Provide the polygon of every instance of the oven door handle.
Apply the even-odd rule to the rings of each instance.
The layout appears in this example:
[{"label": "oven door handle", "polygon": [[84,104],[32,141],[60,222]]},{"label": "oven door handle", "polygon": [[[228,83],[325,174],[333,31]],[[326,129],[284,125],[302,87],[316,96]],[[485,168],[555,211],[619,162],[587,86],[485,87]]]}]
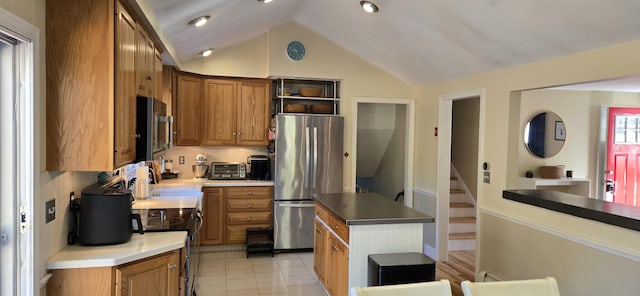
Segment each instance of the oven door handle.
[{"label": "oven door handle", "polygon": [[203,225],[204,221],[203,215],[202,211],[198,209],[195,214],[196,215],[197,223],[196,233],[199,233],[200,230]]}]

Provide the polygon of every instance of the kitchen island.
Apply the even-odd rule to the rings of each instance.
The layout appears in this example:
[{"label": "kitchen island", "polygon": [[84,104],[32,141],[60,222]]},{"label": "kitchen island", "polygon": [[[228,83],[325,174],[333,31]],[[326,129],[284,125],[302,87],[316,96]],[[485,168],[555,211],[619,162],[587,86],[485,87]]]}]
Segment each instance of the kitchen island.
[{"label": "kitchen island", "polygon": [[314,268],[325,288],[334,295],[348,295],[349,288],[367,286],[368,254],[379,254],[413,252],[423,253],[423,223],[434,223],[434,218],[374,193],[339,193],[313,195],[316,202],[316,241],[314,259]]}]

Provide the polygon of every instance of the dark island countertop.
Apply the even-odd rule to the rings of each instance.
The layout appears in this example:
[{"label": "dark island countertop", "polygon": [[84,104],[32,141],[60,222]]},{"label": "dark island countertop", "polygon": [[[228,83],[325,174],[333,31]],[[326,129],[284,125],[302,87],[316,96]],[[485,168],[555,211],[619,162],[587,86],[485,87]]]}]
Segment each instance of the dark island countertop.
[{"label": "dark island countertop", "polygon": [[572,194],[547,190],[505,190],[503,193],[503,198],[571,215],[633,230],[640,231],[640,208],[616,203],[599,200]]},{"label": "dark island countertop", "polygon": [[421,212],[389,199],[375,193],[337,193],[335,194],[318,194],[314,195],[314,199],[319,203],[323,205],[336,215],[345,220],[347,225],[395,224],[400,223],[430,223],[434,222],[434,218]]}]

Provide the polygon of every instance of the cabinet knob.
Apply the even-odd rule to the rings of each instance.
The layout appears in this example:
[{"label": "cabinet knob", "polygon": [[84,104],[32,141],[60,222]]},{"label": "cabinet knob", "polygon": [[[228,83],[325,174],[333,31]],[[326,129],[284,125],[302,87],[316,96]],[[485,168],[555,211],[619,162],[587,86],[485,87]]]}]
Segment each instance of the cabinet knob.
[{"label": "cabinet knob", "polygon": [[253,193],[254,192],[250,191],[249,190],[248,195],[253,195]]},{"label": "cabinet knob", "polygon": [[177,265],[173,264],[171,265],[169,265],[169,269],[173,270],[177,268]]},{"label": "cabinet knob", "polygon": [[251,218],[249,217],[247,217],[247,221],[251,221]]},{"label": "cabinet knob", "polygon": [[137,139],[140,139],[141,138],[141,134],[136,134],[133,136]]},{"label": "cabinet knob", "polygon": [[238,134],[235,132],[233,132],[232,135],[235,136]]},{"label": "cabinet knob", "polygon": [[247,208],[248,206],[248,208],[252,208],[252,204],[248,204]]}]

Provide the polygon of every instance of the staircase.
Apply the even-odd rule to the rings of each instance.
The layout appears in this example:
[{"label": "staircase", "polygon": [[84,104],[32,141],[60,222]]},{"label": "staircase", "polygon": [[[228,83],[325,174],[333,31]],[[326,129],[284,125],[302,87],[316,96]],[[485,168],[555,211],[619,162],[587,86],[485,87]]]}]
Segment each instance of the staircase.
[{"label": "staircase", "polygon": [[468,250],[475,250],[476,246],[476,219],[475,214],[476,212],[474,204],[467,202],[465,198],[466,193],[463,189],[459,189],[458,180],[456,177],[451,177],[450,182],[450,197],[449,220],[449,240],[448,247],[449,251]]}]

